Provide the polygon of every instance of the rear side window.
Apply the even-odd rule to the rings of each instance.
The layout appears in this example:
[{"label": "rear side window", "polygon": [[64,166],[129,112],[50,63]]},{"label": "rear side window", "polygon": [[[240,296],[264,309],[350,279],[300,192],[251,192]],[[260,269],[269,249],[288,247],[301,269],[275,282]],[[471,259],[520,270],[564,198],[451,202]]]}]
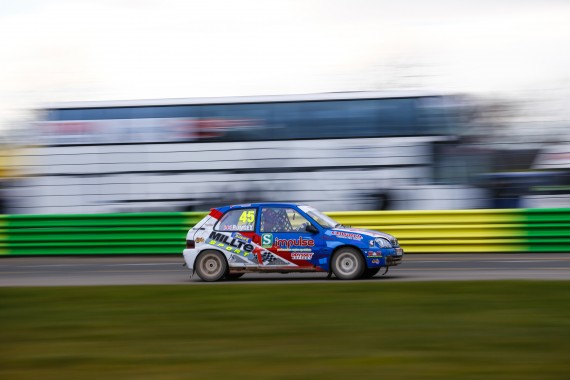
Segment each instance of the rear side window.
[{"label": "rear side window", "polygon": [[222,231],[254,231],[255,227],[256,213],[257,210],[254,208],[249,209],[229,210],[223,217],[218,224],[216,229]]}]

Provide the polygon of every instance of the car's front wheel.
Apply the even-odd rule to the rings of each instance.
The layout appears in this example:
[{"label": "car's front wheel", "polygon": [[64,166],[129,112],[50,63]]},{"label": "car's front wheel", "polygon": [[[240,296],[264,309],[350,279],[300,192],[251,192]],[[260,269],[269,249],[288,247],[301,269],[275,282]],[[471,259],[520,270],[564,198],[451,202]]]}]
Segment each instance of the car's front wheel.
[{"label": "car's front wheel", "polygon": [[342,248],[335,253],[331,265],[332,271],[336,277],[345,280],[353,280],[362,277],[366,268],[363,256],[359,251],[353,248],[347,247],[346,248]]},{"label": "car's front wheel", "polygon": [[209,250],[201,253],[198,257],[196,261],[196,274],[204,281],[210,282],[217,281],[221,279],[226,275],[227,269],[227,263],[225,258],[223,254],[217,251]]},{"label": "car's front wheel", "polygon": [[363,278],[371,278],[375,276],[380,270],[380,268],[367,268],[364,273],[363,276]]}]

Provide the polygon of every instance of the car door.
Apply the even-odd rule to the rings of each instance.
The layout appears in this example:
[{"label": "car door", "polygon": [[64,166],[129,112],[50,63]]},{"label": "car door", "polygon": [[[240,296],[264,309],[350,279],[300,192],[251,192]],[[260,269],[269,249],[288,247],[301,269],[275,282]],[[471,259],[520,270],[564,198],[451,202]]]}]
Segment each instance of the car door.
[{"label": "car door", "polygon": [[307,226],[311,224],[308,219],[304,216],[296,209],[292,207],[264,206],[260,208],[259,232],[261,239],[260,245],[265,249],[278,256],[277,260],[265,260],[260,264],[264,266],[271,265],[279,265],[279,262],[285,261],[288,266],[294,266],[311,268],[319,265],[319,261],[323,256],[323,250],[324,246],[323,239],[319,238],[320,233],[314,233],[306,230]]},{"label": "car door", "polygon": [[214,246],[225,253],[230,267],[250,267],[259,265],[258,255],[254,244],[252,244],[252,239],[255,234],[256,217],[258,210],[256,207],[245,207],[243,208],[237,208],[227,211],[215,226],[208,239],[207,243]]}]

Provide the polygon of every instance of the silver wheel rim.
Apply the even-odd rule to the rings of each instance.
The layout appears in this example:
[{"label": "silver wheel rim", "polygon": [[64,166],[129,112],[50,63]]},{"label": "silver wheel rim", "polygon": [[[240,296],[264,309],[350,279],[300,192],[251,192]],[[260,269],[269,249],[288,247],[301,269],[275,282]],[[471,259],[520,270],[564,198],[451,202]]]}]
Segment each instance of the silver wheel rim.
[{"label": "silver wheel rim", "polygon": [[342,253],[338,255],[337,262],[337,268],[340,274],[347,276],[354,274],[358,269],[358,261],[354,254],[346,252],[348,253]]},{"label": "silver wheel rim", "polygon": [[204,258],[204,259],[201,266],[204,273],[208,276],[214,276],[218,274],[222,267],[222,263],[221,263],[219,258],[215,255],[209,255]]}]

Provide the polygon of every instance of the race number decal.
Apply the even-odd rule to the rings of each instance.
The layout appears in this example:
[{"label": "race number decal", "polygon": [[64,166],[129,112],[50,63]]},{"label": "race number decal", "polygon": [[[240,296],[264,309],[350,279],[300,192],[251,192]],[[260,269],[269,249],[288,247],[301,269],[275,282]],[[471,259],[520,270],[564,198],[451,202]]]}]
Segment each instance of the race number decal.
[{"label": "race number decal", "polygon": [[243,211],[239,219],[240,222],[250,224],[254,223],[255,218],[255,214],[253,210],[249,211]]}]

